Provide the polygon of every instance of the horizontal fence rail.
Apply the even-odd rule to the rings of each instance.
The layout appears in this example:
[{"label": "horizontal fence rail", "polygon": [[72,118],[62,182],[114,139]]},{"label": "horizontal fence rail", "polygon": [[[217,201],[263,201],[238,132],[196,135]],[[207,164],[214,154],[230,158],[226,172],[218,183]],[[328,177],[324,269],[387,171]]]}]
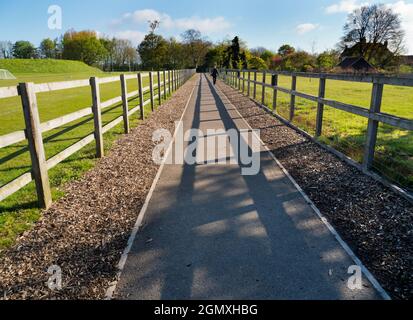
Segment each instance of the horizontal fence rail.
[{"label": "horizontal fence rail", "polygon": [[[42,208],[49,208],[52,202],[48,171],[95,140],[96,146],[96,157],[103,157],[103,134],[109,131],[123,122],[125,134],[129,133],[129,118],[136,113],[140,111],[140,119],[144,120],[144,107],[151,103],[151,110],[154,111],[154,91],[158,90],[159,105],[162,105],[162,97],[165,101],[167,96],[184,84],[196,71],[192,69],[184,70],[169,70],[158,72],[146,72],[102,78],[93,77],[89,79],[39,84],[27,83],[22,83],[17,86],[0,88],[0,99],[9,98],[20,96],[25,120],[25,129],[8,134],[0,137],[0,149],[27,140],[31,159],[32,169],[7,184],[0,187],[0,202],[34,180],[39,204]],[[40,93],[77,88],[89,86],[91,88],[92,106],[43,123],[41,123],[37,103],[36,95]],[[93,114],[94,132],[90,134],[51,158],[46,160],[42,134],[59,127]],[[100,84],[119,82],[121,89],[122,95],[102,102],[100,95]],[[122,102],[122,115],[102,127],[102,110]],[[138,90],[128,93],[126,80],[138,80]],[[129,111],[128,102],[134,99],[139,99],[139,105]],[[141,86],[144,78],[149,78],[151,84],[146,87]],[[158,76],[158,84],[154,83],[154,73]],[[145,94],[149,94],[150,98],[145,100]]]},{"label": "horizontal fence rail", "polygon": [[[326,147],[331,151],[338,155],[344,160],[348,160],[359,169],[385,183],[412,201],[413,197],[411,193],[396,186],[381,177],[377,177],[375,173],[371,171],[375,154],[379,123],[383,123],[398,128],[411,131],[413,130],[413,120],[408,119],[381,112],[382,101],[384,86],[388,85],[409,87],[413,87],[413,78],[400,76],[339,74],[319,73],[287,72],[266,70],[262,71],[250,70],[225,69],[220,71],[220,76],[226,83],[248,95],[250,97],[252,91],[252,98],[261,104],[265,106],[265,87],[273,90],[272,113],[282,120],[291,125],[296,113],[295,109],[296,105],[295,98],[300,97],[317,103],[315,130],[315,135],[312,136],[305,132],[308,136],[316,141],[318,137],[322,135],[324,106],[328,106],[343,111],[368,119],[366,142],[364,152],[363,163],[360,165],[345,155],[327,145]],[[326,86],[326,80],[335,80],[352,82],[371,83],[372,87],[370,109],[325,98]],[[311,95],[297,90],[297,77],[319,79],[319,89],[318,96]],[[289,114],[289,119],[286,119],[277,113],[277,93],[280,92],[290,95]],[[286,76],[291,77],[291,88],[285,88],[278,85],[278,76]],[[261,86],[262,90],[262,96],[257,98],[257,86]],[[262,74],[263,81],[257,81],[257,74]],[[271,76],[271,83],[266,83],[266,76]]]}]

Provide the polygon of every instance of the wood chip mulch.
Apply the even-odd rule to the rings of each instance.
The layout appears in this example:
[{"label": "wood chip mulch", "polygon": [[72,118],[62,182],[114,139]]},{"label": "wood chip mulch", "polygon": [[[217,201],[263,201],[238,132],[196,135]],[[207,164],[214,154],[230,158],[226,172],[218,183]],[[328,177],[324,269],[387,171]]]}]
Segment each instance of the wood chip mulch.
[{"label": "wood chip mulch", "polygon": [[261,138],[321,211],[390,295],[395,299],[413,299],[413,205],[405,199],[322,148],[293,129],[287,126],[246,97],[221,82],[218,86],[228,97],[253,128],[261,130]]},{"label": "wood chip mulch", "polygon": [[[152,135],[155,130],[161,128],[174,132],[174,122],[180,119],[189,96],[196,82],[195,77],[174,93],[173,97],[128,135],[121,137],[114,145],[106,157],[98,161],[97,165],[80,180],[72,182],[65,186],[66,196],[54,204],[51,209],[43,213],[40,221],[18,239],[16,245],[0,255],[0,299],[103,299],[110,284],[116,279],[117,265],[129,238],[131,232],[158,170],[152,159],[153,146]],[[46,283],[51,275],[46,272],[51,265],[58,265],[62,271],[62,291],[50,291]]]}]

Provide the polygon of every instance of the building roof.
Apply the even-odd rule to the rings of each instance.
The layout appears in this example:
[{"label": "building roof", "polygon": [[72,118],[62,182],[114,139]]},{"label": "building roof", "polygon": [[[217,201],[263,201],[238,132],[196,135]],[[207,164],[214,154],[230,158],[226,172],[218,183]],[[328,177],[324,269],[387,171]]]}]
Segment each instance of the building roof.
[{"label": "building roof", "polygon": [[344,57],[342,61],[337,65],[343,69],[366,70],[370,71],[376,69],[364,58],[362,57]]},{"label": "building roof", "polygon": [[359,57],[344,57],[342,61],[337,65],[344,69],[349,68],[356,62],[361,58]]},{"label": "building roof", "polygon": [[413,65],[413,55],[403,55],[405,56],[400,56],[400,57],[402,64]]}]

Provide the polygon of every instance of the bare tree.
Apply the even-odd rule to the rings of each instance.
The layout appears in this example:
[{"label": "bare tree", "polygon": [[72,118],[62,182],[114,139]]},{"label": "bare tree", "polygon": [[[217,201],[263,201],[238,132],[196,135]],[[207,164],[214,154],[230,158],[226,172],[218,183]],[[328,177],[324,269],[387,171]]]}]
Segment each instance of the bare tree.
[{"label": "bare tree", "polygon": [[181,35],[187,50],[188,57],[192,66],[197,67],[202,64],[208,51],[212,44],[209,41],[202,37],[201,33],[198,30],[190,29],[186,31]]},{"label": "bare tree", "polygon": [[101,41],[105,47],[107,51],[106,61],[105,62],[108,67],[110,71],[119,70],[123,70],[126,65],[130,71],[133,65],[138,62],[138,56],[136,48],[132,44],[131,40],[120,39],[113,37],[112,39],[106,38],[102,38]]},{"label": "bare tree", "polygon": [[138,63],[138,53],[136,49],[130,45],[125,48],[124,57],[125,55],[125,61],[127,64],[129,68],[129,71],[132,71],[132,65]]},{"label": "bare tree", "polygon": [[156,29],[159,28],[159,27],[161,23],[159,20],[154,20],[152,21],[148,21],[150,29],[151,34],[152,33],[155,33]]},{"label": "bare tree", "polygon": [[9,41],[0,41],[0,59],[8,59],[12,58],[13,54],[12,55],[13,48],[13,44]]},{"label": "bare tree", "polygon": [[399,14],[396,13],[390,8],[381,4],[377,5],[365,6],[356,10],[348,16],[348,20],[344,27],[345,34],[342,40],[342,46],[346,46],[360,44],[360,55],[366,55],[367,46],[361,45],[369,43],[374,46],[379,44],[387,46],[389,50],[395,54],[400,54],[403,48],[403,44],[404,32],[401,26],[401,20]]},{"label": "bare tree", "polygon": [[130,70],[132,64],[137,62],[137,52],[135,48],[133,46],[130,40],[118,39],[114,39],[114,57],[115,63],[119,66],[121,66],[128,65]]},{"label": "bare tree", "polygon": [[261,46],[254,48],[250,50],[251,54],[252,54],[259,57],[260,56],[266,52],[266,51],[270,51],[266,48]]}]

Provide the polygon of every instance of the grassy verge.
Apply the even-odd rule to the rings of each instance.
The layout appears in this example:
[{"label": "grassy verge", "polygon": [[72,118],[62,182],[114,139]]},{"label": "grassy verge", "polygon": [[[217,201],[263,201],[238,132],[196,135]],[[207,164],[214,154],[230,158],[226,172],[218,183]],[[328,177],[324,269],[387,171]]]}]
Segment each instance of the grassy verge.
[{"label": "grassy verge", "polygon": [[[399,129],[382,123],[379,128],[374,165],[374,169],[390,180],[408,189],[413,190],[413,135],[411,131]],[[324,111],[323,130],[320,140],[344,153],[360,163],[363,159],[363,154],[366,137],[367,119],[356,115],[326,106]],[[328,80],[326,88],[326,98],[362,107],[369,108],[372,84]],[[413,87],[385,86],[383,98],[382,112],[409,119],[413,119]],[[315,129],[317,106],[315,102],[296,97],[296,115],[292,123],[311,134],[315,134]],[[319,79],[297,78],[297,90],[309,94],[318,96]],[[276,112],[288,120],[290,109],[290,98],[288,94],[278,92]],[[272,109],[273,90],[266,88],[265,93],[265,104]],[[285,76],[279,76],[279,85],[286,88],[291,88],[291,77]],[[257,86],[257,99],[261,100],[262,90],[261,86]],[[266,82],[271,84],[271,76],[267,76]],[[258,75],[258,81],[262,81],[262,75]],[[251,97],[254,92],[251,88]]]},{"label": "grassy verge", "polygon": [[97,73],[101,72],[99,69],[89,66],[82,62],[78,61],[66,60],[44,59],[2,59],[0,62],[0,69],[6,69],[12,73],[21,74],[50,74],[63,73],[67,74],[82,73]]},{"label": "grassy verge", "polygon": [[[0,203],[0,251],[12,245],[18,235],[31,227],[40,217],[41,213],[37,207],[37,203],[34,182],[27,186]],[[91,106],[90,88],[86,87],[39,94],[38,99],[40,116],[42,122]],[[53,199],[57,200],[64,195],[60,187],[66,182],[80,177],[95,164],[95,145],[92,143],[70,157],[56,167],[49,171]],[[89,134],[93,132],[93,116],[88,116],[43,134],[46,155],[48,159],[57,154]],[[4,185],[26,172],[30,170],[30,158],[27,148],[27,144],[25,142],[0,149],[0,186]],[[9,133],[25,128],[19,98],[10,99],[0,99],[0,120],[2,124],[0,128],[0,136]],[[0,82],[0,86],[8,86],[27,81],[38,83],[87,78],[91,76],[106,76],[115,75],[98,72],[68,74],[17,74],[18,80]],[[101,99],[104,101],[120,95],[120,82],[101,84]],[[104,110],[102,116],[103,125],[105,125],[118,117],[122,114],[122,105],[118,104]],[[123,123],[104,135],[105,151],[109,150],[112,144],[123,132]],[[136,79],[128,80],[128,92],[136,91],[138,87]],[[131,116],[131,127],[136,127],[139,123],[139,112]],[[139,104],[138,99],[130,100],[129,106],[130,110]],[[149,80],[145,77],[143,86],[147,86]],[[146,114],[150,113],[150,104],[145,109]],[[149,94],[145,94],[145,100],[149,98]]]}]

